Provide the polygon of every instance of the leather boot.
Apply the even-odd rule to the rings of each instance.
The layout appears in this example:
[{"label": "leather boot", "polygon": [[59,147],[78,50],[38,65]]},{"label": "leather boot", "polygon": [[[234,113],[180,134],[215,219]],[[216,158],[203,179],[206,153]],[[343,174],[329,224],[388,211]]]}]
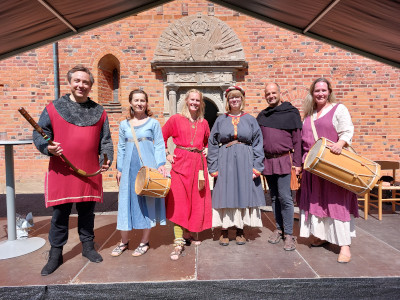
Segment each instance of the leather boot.
[{"label": "leather boot", "polygon": [[41,274],[42,276],[46,276],[52,273],[63,263],[63,259],[62,252],[63,248],[61,247],[62,248],[51,247],[47,264],[42,268]]},{"label": "leather boot", "polygon": [[103,259],[99,253],[94,249],[94,242],[92,241],[82,242],[82,256],[86,257],[87,258],[92,262],[98,263],[103,261]]}]

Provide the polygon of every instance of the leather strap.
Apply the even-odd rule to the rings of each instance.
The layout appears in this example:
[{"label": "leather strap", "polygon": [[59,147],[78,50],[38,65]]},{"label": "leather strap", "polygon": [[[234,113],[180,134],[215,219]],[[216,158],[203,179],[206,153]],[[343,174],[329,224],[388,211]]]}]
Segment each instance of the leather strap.
[{"label": "leather strap", "polygon": [[315,142],[316,141],[318,140],[318,134],[317,134],[313,118],[313,114],[312,113],[310,117],[311,121],[311,126]]},{"label": "leather strap", "polygon": [[131,132],[132,130],[133,139],[135,143],[141,163],[142,167],[144,165],[141,156],[139,144],[137,139],[133,124],[128,120],[129,125],[130,123]]}]

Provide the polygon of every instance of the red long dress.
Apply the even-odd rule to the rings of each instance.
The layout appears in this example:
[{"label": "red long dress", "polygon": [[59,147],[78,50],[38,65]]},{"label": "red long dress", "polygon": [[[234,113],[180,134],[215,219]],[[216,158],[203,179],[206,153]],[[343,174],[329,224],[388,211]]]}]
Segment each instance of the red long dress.
[{"label": "red long dress", "polygon": [[[63,149],[63,153],[74,166],[89,173],[93,173],[99,169],[99,163],[98,152],[102,127],[106,119],[106,113],[104,111],[99,121],[95,124],[91,126],[78,126],[65,121],[59,114],[51,102],[46,108],[50,118],[54,135],[54,141],[59,142]],[[102,174],[91,177],[83,177],[74,172],[59,156],[51,156],[49,164],[49,169],[46,174],[45,187],[45,199],[46,207],[67,203],[84,202],[89,201],[102,202],[103,197],[102,184]]]},{"label": "red long dress", "polygon": [[[192,232],[199,232],[211,228],[212,224],[211,194],[209,186],[207,164],[206,159],[203,154],[198,153],[176,148],[174,152],[175,156],[171,172],[171,187],[166,199],[166,217],[171,221],[187,229]],[[176,114],[169,119],[162,129],[164,140],[167,148],[167,139],[172,136],[174,144],[184,147],[202,149],[208,145],[208,141],[210,130],[206,120],[197,122],[197,129],[192,127],[193,123],[180,114]],[[198,172],[203,168],[206,181],[205,188],[199,192],[198,187]]]}]

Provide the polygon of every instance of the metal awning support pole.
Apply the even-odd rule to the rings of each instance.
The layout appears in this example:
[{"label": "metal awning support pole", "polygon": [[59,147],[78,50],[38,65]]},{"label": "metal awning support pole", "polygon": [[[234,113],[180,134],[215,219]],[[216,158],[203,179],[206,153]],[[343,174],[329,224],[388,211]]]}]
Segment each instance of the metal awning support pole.
[{"label": "metal awning support pole", "polygon": [[53,99],[58,99],[60,96],[60,92],[59,73],[59,67],[58,48],[58,42],[54,42],[56,43],[53,43],[53,58],[54,76],[54,94],[55,98]]}]

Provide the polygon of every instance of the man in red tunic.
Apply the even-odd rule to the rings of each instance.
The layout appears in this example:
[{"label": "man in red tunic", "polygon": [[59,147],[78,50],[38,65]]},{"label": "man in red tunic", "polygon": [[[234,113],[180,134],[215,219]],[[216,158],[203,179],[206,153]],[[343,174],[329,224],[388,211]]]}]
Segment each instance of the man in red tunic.
[{"label": "man in red tunic", "polygon": [[[48,261],[41,272],[42,277],[51,274],[63,263],[62,250],[68,239],[68,223],[73,203],[75,203],[78,214],[78,231],[83,250],[82,255],[93,262],[99,262],[103,260],[101,256],[94,248],[94,210],[96,202],[102,202],[103,195],[102,188],[102,174],[91,177],[84,177],[74,172],[62,159],[59,155],[64,154],[72,163],[76,167],[88,173],[95,173],[101,166],[101,172],[107,171],[113,158],[113,148],[107,115],[102,106],[91,100],[88,96],[94,82],[93,76],[87,67],[79,65],[71,69],[67,75],[71,93],[63,96],[47,105],[41,115],[38,123],[50,139],[54,140],[54,145],[49,145],[35,130],[33,134],[34,143],[38,150],[44,154],[50,156],[49,168],[45,180],[45,199],[46,207],[53,207],[53,213],[49,235],[49,240],[51,247]],[[110,160],[104,162],[98,159],[106,153]]]}]

